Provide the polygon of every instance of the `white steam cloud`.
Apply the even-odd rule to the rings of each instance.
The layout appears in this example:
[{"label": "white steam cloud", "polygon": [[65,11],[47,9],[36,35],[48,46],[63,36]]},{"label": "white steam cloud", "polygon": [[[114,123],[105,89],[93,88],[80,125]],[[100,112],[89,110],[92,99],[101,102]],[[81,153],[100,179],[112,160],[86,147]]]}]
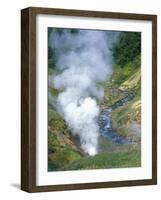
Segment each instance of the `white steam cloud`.
[{"label": "white steam cloud", "polygon": [[99,129],[97,121],[99,114],[100,110],[98,104],[99,101],[103,98],[104,94],[103,88],[102,88],[100,83],[104,82],[111,73],[111,63],[110,48],[112,43],[111,34],[109,35],[107,31],[80,30],[75,33],[71,33],[71,30],[65,29],[60,33],[55,32],[51,35],[50,40],[50,44],[53,48],[56,54],[57,58],[56,66],[59,72],[56,76],[53,77],[54,85],[55,88],[61,91],[57,98],[57,104],[58,112],[62,115],[71,131],[74,136],[79,136],[80,140],[81,147],[84,151],[90,155],[95,155],[98,150],[98,145]]}]

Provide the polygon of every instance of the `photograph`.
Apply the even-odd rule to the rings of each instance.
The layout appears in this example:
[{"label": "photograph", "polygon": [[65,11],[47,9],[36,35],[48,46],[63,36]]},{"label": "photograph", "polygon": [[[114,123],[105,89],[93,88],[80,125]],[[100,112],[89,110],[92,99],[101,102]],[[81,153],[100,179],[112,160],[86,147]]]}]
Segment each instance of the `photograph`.
[{"label": "photograph", "polygon": [[40,192],[68,190],[104,188],[149,185],[157,185],[157,15],[136,13],[106,12],[87,10],[79,10],[33,7],[21,10],[21,106],[21,189],[28,192]]},{"label": "photograph", "polygon": [[141,56],[142,58],[141,45],[142,36],[141,32],[127,31],[120,31],[87,29],[48,27],[48,46],[47,50],[48,60],[48,139],[48,172],[72,170],[85,170],[141,167],[141,112],[142,108],[141,93]]}]

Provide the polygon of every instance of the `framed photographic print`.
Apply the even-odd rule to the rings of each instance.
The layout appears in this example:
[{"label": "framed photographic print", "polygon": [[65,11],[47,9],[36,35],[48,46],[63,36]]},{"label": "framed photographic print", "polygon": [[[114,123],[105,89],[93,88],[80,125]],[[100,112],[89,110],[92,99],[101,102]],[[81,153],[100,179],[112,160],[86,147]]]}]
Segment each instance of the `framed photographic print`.
[{"label": "framed photographic print", "polygon": [[35,8],[31,7],[21,10],[21,62],[22,66],[21,87],[21,108],[22,112],[21,123],[21,188],[27,192],[34,192],[111,187],[133,186],[140,185],[151,185],[157,183],[157,60],[157,15],[152,15],[72,10],[45,8]]}]

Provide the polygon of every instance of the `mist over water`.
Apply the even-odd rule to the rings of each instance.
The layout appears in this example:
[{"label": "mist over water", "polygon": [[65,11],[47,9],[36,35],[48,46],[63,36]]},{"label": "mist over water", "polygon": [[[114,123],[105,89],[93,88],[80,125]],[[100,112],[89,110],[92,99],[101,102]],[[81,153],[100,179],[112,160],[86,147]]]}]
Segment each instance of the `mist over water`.
[{"label": "mist over water", "polygon": [[73,34],[69,29],[63,29],[62,33],[55,32],[51,35],[49,41],[55,52],[56,58],[56,68],[59,73],[52,77],[53,81],[54,87],[60,91],[56,101],[57,109],[66,122],[73,135],[79,136],[81,147],[84,151],[90,155],[97,155],[98,147],[99,127],[97,122],[100,111],[98,104],[103,98],[104,94],[103,87],[100,85],[112,74],[112,64],[110,48],[111,48],[115,37],[114,38],[111,32],[105,31],[83,30],[79,30]]}]

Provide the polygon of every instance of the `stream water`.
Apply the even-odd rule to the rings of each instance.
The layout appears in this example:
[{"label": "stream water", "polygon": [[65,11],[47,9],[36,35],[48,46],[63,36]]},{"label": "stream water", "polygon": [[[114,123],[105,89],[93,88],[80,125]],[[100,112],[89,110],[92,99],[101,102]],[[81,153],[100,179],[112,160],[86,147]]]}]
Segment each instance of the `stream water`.
[{"label": "stream water", "polygon": [[120,144],[127,144],[131,142],[125,138],[121,136],[113,129],[112,124],[111,116],[111,112],[115,109],[126,104],[127,103],[131,100],[133,99],[134,95],[126,92],[125,95],[125,97],[115,103],[110,107],[108,109],[104,109],[100,114],[98,121],[99,126],[100,130],[100,135],[106,139],[107,139],[115,143]]}]

